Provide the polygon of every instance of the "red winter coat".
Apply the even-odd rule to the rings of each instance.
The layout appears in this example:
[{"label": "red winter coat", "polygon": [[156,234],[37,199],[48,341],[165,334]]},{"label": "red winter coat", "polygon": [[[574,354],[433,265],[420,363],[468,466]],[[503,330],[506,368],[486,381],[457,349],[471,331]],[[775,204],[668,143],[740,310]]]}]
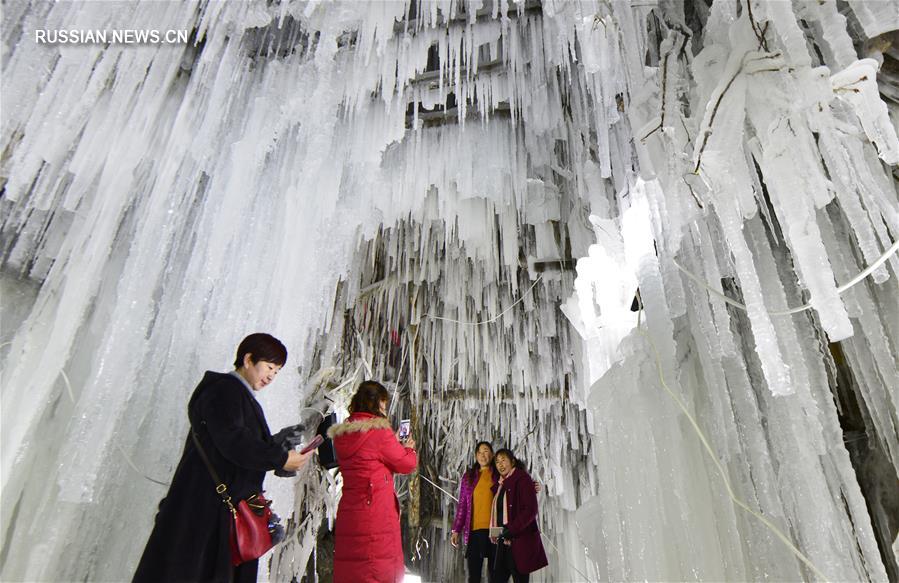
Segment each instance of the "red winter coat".
[{"label": "red winter coat", "polygon": [[327,434],[333,439],[343,478],[342,496],[338,508],[335,531],[334,583],[398,583],[404,579],[404,560],[400,532],[399,503],[393,488],[393,473],[409,474],[417,465],[417,455],[413,449],[403,447],[397,439],[387,419],[367,413],[353,413],[346,422],[331,427]]}]

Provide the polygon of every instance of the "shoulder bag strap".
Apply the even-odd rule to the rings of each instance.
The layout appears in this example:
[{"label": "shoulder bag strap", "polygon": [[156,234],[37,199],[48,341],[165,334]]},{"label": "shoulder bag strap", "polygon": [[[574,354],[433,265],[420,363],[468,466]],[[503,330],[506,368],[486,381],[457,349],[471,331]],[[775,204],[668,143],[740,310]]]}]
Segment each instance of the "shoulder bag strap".
[{"label": "shoulder bag strap", "polygon": [[214,482],[216,491],[221,497],[223,501],[228,507],[232,514],[236,515],[236,510],[227,491],[227,486],[219,477],[200,442],[192,426],[190,430],[192,439]]}]

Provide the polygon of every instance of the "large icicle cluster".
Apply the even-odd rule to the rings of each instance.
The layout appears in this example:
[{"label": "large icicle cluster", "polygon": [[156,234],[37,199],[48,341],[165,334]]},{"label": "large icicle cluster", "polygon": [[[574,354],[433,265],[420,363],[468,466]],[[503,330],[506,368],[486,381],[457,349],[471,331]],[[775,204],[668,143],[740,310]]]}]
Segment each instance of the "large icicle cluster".
[{"label": "large icicle cluster", "polygon": [[[325,393],[344,405],[356,379],[375,376],[397,392],[394,415],[414,418],[422,453],[421,474],[402,481],[406,549],[414,567],[433,580],[461,579],[462,559],[446,542],[454,505],[425,478],[452,492],[478,438],[513,447],[543,485],[541,520],[551,560],[543,580],[817,579],[883,580],[898,573],[888,550],[892,517],[868,509],[843,438],[841,398],[857,403],[872,451],[882,452],[892,481],[899,466],[899,254],[847,290],[839,290],[899,238],[896,122],[880,97],[879,70],[899,23],[888,2],[757,1],[417,0],[369,2],[9,3],[3,10],[2,239],[2,579],[7,580],[127,580],[166,487],[186,433],[185,403],[203,369],[227,369],[235,342],[249,331],[268,330],[285,340],[292,356],[278,383],[260,395],[273,429],[294,421],[301,407]],[[293,512],[291,539],[272,555],[270,577],[280,580],[313,572],[316,542],[335,516],[340,476],[312,470],[296,480],[268,482],[282,516]],[[187,45],[38,45],[34,29],[188,29],[195,41]]]},{"label": "large icicle cluster", "polygon": [[[837,370],[827,344],[838,341],[846,349],[859,400],[871,418],[870,435],[896,461],[897,432],[897,258],[840,297],[837,288],[890,248],[897,235],[895,186],[886,165],[895,165],[896,134],[875,86],[875,63],[856,59],[842,16],[833,3],[715,3],[707,16],[700,45],[675,14],[662,14],[657,68],[645,69],[643,52],[623,51],[621,65],[630,74],[632,102],[627,110],[641,171],[628,187],[629,201],[619,205],[624,259],[618,262],[638,278],[650,338],[633,332],[618,346],[622,358],[591,387],[590,403],[604,418],[595,446],[604,488],[582,508],[581,534],[604,576],[612,578],[794,579],[881,580],[886,578],[864,502],[844,446],[832,394]],[[697,436],[659,386],[664,379],[695,414],[739,499],[787,532],[814,568],[801,564],[764,524],[728,500],[724,478],[702,455]],[[746,304],[745,314],[678,271],[675,260],[715,290],[723,289]],[[610,284],[608,273],[586,263],[580,275],[599,289]],[[654,233],[655,249],[646,249],[645,238],[628,235],[628,223],[636,221]],[[633,26],[630,12],[615,5],[608,17],[619,27]],[[599,330],[611,313],[584,312],[595,321],[596,343],[608,342]],[[808,300],[813,310],[792,316],[776,314]],[[607,244],[591,250],[590,257],[614,256],[619,247]],[[676,528],[694,533],[687,544],[677,542]],[[589,531],[599,522],[605,536],[593,537]]]}]

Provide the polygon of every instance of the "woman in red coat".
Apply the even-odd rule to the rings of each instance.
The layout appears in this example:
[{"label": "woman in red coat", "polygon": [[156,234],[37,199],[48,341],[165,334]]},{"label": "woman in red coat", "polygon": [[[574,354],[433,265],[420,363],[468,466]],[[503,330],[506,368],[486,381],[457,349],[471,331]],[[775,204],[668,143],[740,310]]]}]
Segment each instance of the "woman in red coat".
[{"label": "woman in red coat", "polygon": [[365,381],[360,385],[351,402],[349,409],[351,414],[348,420],[329,429],[328,435],[333,439],[343,478],[342,496],[339,504],[335,528],[334,583],[398,583],[404,579],[404,560],[400,532],[399,503],[394,490],[393,473],[409,474],[417,467],[415,443],[411,438],[400,444],[385,414],[389,394],[383,386],[373,381]]},{"label": "woman in red coat", "polygon": [[502,529],[502,535],[492,541],[496,543],[497,555],[495,561],[493,583],[506,583],[511,575],[515,583],[528,583],[529,574],[548,565],[537,522],[538,513],[537,500],[533,481],[509,449],[501,449],[496,454],[494,460],[501,477],[498,484],[494,487],[496,493],[492,509],[490,527]]}]

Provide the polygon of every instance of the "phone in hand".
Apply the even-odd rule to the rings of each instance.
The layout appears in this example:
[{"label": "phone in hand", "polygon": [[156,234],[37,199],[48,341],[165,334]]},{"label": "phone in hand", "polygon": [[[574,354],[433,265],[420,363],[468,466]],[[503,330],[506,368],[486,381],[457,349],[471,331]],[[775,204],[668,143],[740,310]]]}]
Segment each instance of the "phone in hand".
[{"label": "phone in hand", "polygon": [[316,435],[309,444],[307,444],[304,448],[300,450],[299,454],[305,454],[317,448],[324,442],[324,438],[320,435]]},{"label": "phone in hand", "polygon": [[411,419],[405,419],[400,421],[399,429],[398,433],[398,437],[400,441],[405,441],[411,434]]}]

